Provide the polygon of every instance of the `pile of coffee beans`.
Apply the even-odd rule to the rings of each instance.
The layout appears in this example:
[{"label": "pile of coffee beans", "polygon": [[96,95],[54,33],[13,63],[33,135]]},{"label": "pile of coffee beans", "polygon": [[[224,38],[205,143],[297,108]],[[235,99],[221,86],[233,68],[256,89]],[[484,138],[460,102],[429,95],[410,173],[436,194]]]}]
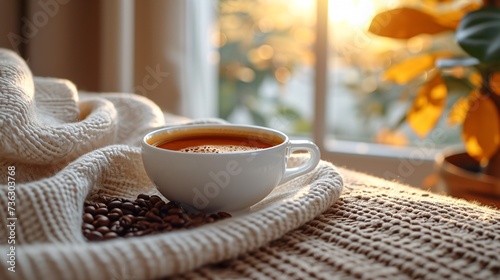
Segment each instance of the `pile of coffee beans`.
[{"label": "pile of coffee beans", "polygon": [[91,201],[85,201],[84,208],[82,230],[84,236],[90,241],[95,241],[142,236],[156,233],[167,232],[175,230],[192,228],[223,219],[231,217],[230,213],[222,212],[211,214],[201,212],[191,213],[186,211],[175,202],[171,201],[167,203],[158,196],[152,195],[140,194],[134,201],[121,198],[103,196],[99,196]]}]

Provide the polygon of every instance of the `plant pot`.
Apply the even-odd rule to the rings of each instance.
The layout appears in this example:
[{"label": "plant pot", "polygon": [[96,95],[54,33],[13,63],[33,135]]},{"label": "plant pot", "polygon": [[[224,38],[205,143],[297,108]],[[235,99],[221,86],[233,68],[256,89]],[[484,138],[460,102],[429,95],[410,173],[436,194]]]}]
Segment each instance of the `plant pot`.
[{"label": "plant pot", "polygon": [[481,165],[462,150],[451,149],[445,151],[436,157],[436,161],[439,175],[438,183],[435,190],[439,192],[444,192],[449,195],[471,201],[477,201],[485,205],[500,208],[500,180],[494,177],[481,173]]}]

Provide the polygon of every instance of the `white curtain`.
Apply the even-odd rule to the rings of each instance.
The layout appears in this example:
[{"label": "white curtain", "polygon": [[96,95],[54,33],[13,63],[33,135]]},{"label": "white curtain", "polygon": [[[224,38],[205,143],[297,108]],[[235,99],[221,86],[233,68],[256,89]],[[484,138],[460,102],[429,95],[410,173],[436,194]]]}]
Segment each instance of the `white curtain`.
[{"label": "white curtain", "polygon": [[218,81],[218,50],[213,44],[213,35],[217,28],[215,23],[218,10],[218,0],[186,0],[187,9],[186,14],[190,16],[183,18],[186,25],[186,41],[186,53],[187,59],[186,67],[187,75],[184,75],[183,84],[185,85],[182,96],[182,112],[186,115],[192,118],[217,117]]},{"label": "white curtain", "polygon": [[[216,94],[217,76],[216,65],[210,58],[214,51],[210,41],[210,36],[218,5],[216,0],[155,0],[141,1],[127,0],[87,1],[65,0],[27,0],[21,1],[7,0],[0,3],[0,19],[1,33],[0,47],[13,49],[20,52],[27,61],[35,75],[65,78],[73,81],[79,89],[100,92],[133,92],[148,97],[156,103],[165,111],[193,118],[216,116]],[[13,43],[12,37],[20,39]]]},{"label": "white curtain", "polygon": [[[108,83],[109,88],[118,87],[122,91],[132,91],[150,98],[167,111],[193,118],[216,116],[216,97],[217,77],[216,64],[210,60],[216,50],[212,47],[210,39],[213,31],[217,5],[217,1],[195,0],[184,0],[166,1],[160,0],[135,2],[128,0],[119,2],[112,2],[104,4],[105,8],[102,13],[102,19],[115,34],[122,34],[116,37],[108,38],[108,32],[103,32],[102,42],[108,41],[107,45],[103,46],[103,51],[112,54],[114,50],[122,50],[113,56],[104,55],[103,58],[111,58],[110,62],[102,65],[115,67],[101,73],[102,77],[106,75],[121,74],[116,77],[108,77],[101,79],[101,83]],[[134,83],[130,83],[132,75]]]}]

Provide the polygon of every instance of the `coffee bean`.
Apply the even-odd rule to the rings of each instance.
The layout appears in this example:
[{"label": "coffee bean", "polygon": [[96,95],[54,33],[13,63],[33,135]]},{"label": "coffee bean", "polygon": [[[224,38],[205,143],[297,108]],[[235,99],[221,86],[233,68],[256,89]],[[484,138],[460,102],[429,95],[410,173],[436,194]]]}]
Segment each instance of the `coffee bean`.
[{"label": "coffee bean", "polygon": [[93,230],[96,228],[91,224],[87,223],[83,223],[85,224],[82,224],[82,228],[83,230],[87,229],[89,230]]},{"label": "coffee bean", "polygon": [[124,215],[123,214],[122,210],[119,208],[115,208],[110,211],[111,214],[115,213],[119,215],[120,216]]},{"label": "coffee bean", "polygon": [[97,215],[94,215],[94,220],[96,220],[100,218],[101,217],[106,217],[106,215],[99,214],[95,214]]},{"label": "coffee bean", "polygon": [[113,200],[115,201],[111,201],[107,206],[109,210],[111,210],[117,208],[121,208],[122,204],[122,202],[118,200]]},{"label": "coffee bean", "polygon": [[101,240],[103,237],[102,233],[101,233],[97,231],[92,231],[85,236],[90,240],[94,241],[97,240]]},{"label": "coffee bean", "polygon": [[148,221],[148,218],[144,216],[134,216],[133,222],[136,223],[138,223],[142,221]]},{"label": "coffee bean", "polygon": [[210,214],[200,212],[194,213],[187,212],[177,203],[173,201],[166,203],[159,196],[155,195],[150,196],[140,193],[134,201],[122,198],[99,196],[93,198],[93,202],[85,202],[82,217],[82,234],[90,241],[106,240],[123,237],[132,237],[184,229],[189,229],[223,219],[231,217],[229,213],[221,212]]},{"label": "coffee bean", "polygon": [[160,230],[164,232],[172,231],[173,229],[172,225],[167,223],[165,223],[161,225]]},{"label": "coffee bean", "polygon": [[159,202],[155,203],[153,207],[159,210],[161,210],[161,208],[165,205],[166,205],[164,201],[157,201]]},{"label": "coffee bean", "polygon": [[97,227],[97,231],[103,234],[105,234],[109,232],[110,230],[111,229],[106,226],[102,226],[98,228]]},{"label": "coffee bean", "polygon": [[152,204],[153,205],[162,200],[159,196],[155,195],[152,195],[149,200]]},{"label": "coffee bean", "polygon": [[121,237],[126,231],[125,227],[124,227],[120,225],[116,225],[118,226],[113,226],[109,229],[112,231],[120,235]]},{"label": "coffee bean", "polygon": [[124,215],[132,215],[133,213],[133,211],[125,209],[122,209],[123,216]]},{"label": "coffee bean", "polygon": [[127,214],[123,216],[125,216],[130,217],[128,218],[132,219],[133,222],[137,220],[137,217],[135,215],[131,214]]},{"label": "coffee bean", "polygon": [[93,230],[96,228],[91,224],[83,223],[82,225],[82,229],[86,229]]},{"label": "coffee bean", "polygon": [[128,216],[124,216],[120,218],[120,224],[125,227],[129,227],[132,223],[132,219]]},{"label": "coffee bean", "polygon": [[124,202],[122,205],[122,210],[126,210],[134,212],[132,211],[135,209],[135,205],[131,202]]},{"label": "coffee bean", "polygon": [[148,218],[151,221],[162,222],[162,218],[157,215],[152,211],[149,212],[145,215],[147,219]]},{"label": "coffee bean", "polygon": [[95,210],[95,214],[106,215],[108,215],[108,209],[106,208],[97,208],[99,209]]},{"label": "coffee bean", "polygon": [[148,234],[152,232],[152,229],[144,229],[146,230],[141,230],[134,233],[135,236],[142,236]]},{"label": "coffee bean", "polygon": [[89,205],[85,207],[84,210],[86,213],[94,214],[94,213],[96,209],[94,206],[90,205]]},{"label": "coffee bean", "polygon": [[149,223],[148,226],[148,227],[153,229],[156,230],[160,230],[162,229],[162,225],[165,225],[161,222],[151,222],[153,223]]},{"label": "coffee bean", "polygon": [[119,238],[118,237],[120,236],[117,233],[113,232],[109,232],[104,235],[104,239],[108,240],[109,239]]},{"label": "coffee bean", "polygon": [[173,208],[172,207],[168,205],[168,203],[162,207],[160,210],[161,213],[166,213],[169,209]]},{"label": "coffee bean", "polygon": [[120,224],[111,224],[109,228],[110,228],[110,231],[115,232],[119,229],[117,228],[120,227]]},{"label": "coffee bean", "polygon": [[144,200],[140,200],[142,201],[137,202],[137,205],[143,210],[149,210],[151,207],[151,202]]},{"label": "coffee bean", "polygon": [[114,221],[115,220],[119,219],[119,218],[122,216],[117,213],[110,213],[108,216],[109,219]]},{"label": "coffee bean", "polygon": [[96,203],[96,206],[99,208],[107,208],[107,207],[105,203]]},{"label": "coffee bean", "polygon": [[171,223],[171,221],[178,219],[180,218],[176,215],[174,214],[172,215],[168,215],[162,218],[163,221],[167,223]]},{"label": "coffee bean", "polygon": [[196,219],[192,219],[190,222],[190,224],[194,226],[198,226],[203,224],[205,223],[205,219],[203,218],[194,218]]},{"label": "coffee bean", "polygon": [[94,220],[94,219],[93,215],[89,213],[85,213],[83,216],[83,220],[86,224],[87,223],[91,224]]},{"label": "coffee bean", "polygon": [[191,221],[191,219],[189,215],[185,213],[182,214],[178,216],[181,216],[179,217],[185,220],[187,222]]},{"label": "coffee bean", "polygon": [[183,219],[179,218],[171,220],[171,222],[169,222],[173,225],[172,226],[176,227],[180,227],[184,225],[186,223]]},{"label": "coffee bean", "polygon": [[108,226],[110,222],[109,218],[105,217],[106,216],[102,216],[100,217],[94,221],[93,225],[96,227],[107,226]]},{"label": "coffee bean", "polygon": [[183,212],[183,210],[181,208],[175,207],[170,209],[166,212],[169,214],[182,214]]},{"label": "coffee bean", "polygon": [[140,230],[144,230],[150,228],[150,226],[149,222],[147,223],[137,223],[132,225],[132,227],[137,229]]},{"label": "coffee bean", "polygon": [[217,220],[219,218],[217,214],[210,214],[209,217],[211,217],[215,220]]}]

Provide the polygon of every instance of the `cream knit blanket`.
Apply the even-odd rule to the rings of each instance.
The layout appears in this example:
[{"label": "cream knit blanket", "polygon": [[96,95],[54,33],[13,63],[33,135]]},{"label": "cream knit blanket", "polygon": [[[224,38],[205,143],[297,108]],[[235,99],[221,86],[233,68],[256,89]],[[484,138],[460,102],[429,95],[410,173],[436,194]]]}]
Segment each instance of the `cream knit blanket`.
[{"label": "cream knit blanket", "polygon": [[[71,82],[58,79],[33,77],[26,63],[13,52],[0,48],[0,220],[4,226],[0,227],[0,279],[122,279],[124,275],[134,275],[134,279],[150,279],[188,271],[206,264],[222,261],[258,248],[311,220],[329,207],[338,199],[343,186],[342,178],[330,163],[323,162],[312,172],[279,187],[263,201],[251,209],[249,213],[195,229],[149,236],[92,243],[86,242],[81,232],[83,201],[94,192],[131,199],[140,193],[158,193],[143,169],[139,145],[142,136],[147,132],[165,124],[164,116],[157,106],[147,99],[131,94],[80,94]],[[291,165],[303,162],[301,156],[291,159]]]}]

